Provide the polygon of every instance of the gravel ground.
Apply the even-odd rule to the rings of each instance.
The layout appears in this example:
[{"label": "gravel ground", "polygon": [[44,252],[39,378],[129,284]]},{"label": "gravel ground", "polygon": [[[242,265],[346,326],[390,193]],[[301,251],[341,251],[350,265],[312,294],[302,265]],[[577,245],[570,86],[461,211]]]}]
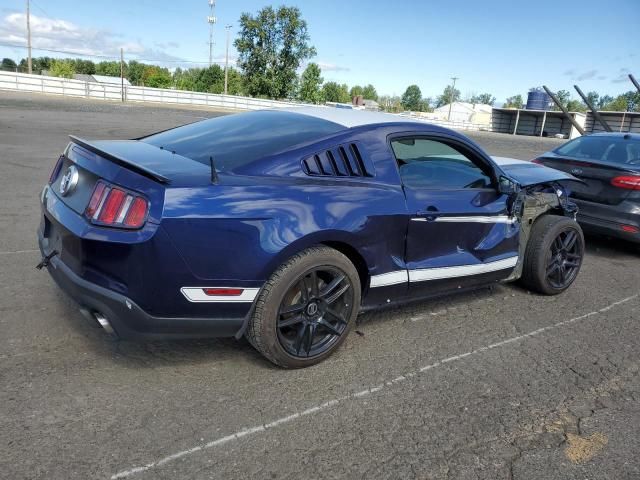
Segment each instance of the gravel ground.
[{"label": "gravel ground", "polygon": [[[272,367],[243,341],[223,340],[142,343],[112,342],[83,318],[47,275],[32,268],[39,261],[34,234],[39,221],[38,194],[70,133],[93,138],[127,138],[220,114],[209,110],[112,104],[0,92],[0,479],[59,479],[406,478],[433,479],[640,479],[640,341],[640,255],[637,249],[621,242],[589,237],[584,267],[574,286],[562,295],[548,298],[532,294],[513,284],[367,314],[339,352],[323,364],[301,371],[285,371]],[[558,144],[555,140],[479,133],[470,135],[492,154],[528,159]]]}]

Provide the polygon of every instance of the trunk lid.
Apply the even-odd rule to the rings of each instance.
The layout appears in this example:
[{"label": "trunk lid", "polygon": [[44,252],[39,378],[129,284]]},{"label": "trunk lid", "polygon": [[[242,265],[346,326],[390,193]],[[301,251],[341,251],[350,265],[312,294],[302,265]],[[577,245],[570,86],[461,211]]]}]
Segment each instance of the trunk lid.
[{"label": "trunk lid", "polygon": [[587,160],[558,155],[552,151],[539,157],[537,161],[543,165],[560,171],[567,172],[582,180],[584,184],[573,184],[571,196],[577,199],[608,205],[617,205],[634,194],[634,190],[616,187],[612,184],[613,178],[629,175],[640,175],[640,168],[635,169],[629,166],[598,160]]},{"label": "trunk lid", "polygon": [[174,186],[193,186],[211,183],[211,167],[202,163],[180,155],[170,150],[137,140],[101,140],[89,141],[70,135],[72,142],[97,155],[130,170],[163,184],[170,184]]}]

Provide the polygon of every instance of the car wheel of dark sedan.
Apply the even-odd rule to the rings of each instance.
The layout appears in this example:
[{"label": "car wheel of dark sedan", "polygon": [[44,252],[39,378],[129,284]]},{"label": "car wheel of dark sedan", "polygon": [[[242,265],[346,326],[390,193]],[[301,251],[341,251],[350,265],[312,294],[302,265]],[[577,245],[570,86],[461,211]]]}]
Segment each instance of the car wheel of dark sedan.
[{"label": "car wheel of dark sedan", "polygon": [[549,295],[559,294],[568,288],[576,278],[581,267],[585,246],[583,233],[577,222],[569,218],[555,215],[545,215],[537,220],[532,228],[525,254],[522,278],[522,283],[527,287],[537,292]]},{"label": "car wheel of dark sedan", "polygon": [[268,359],[277,365],[287,368],[301,368],[321,362],[333,353],[343,342],[355,322],[361,299],[361,287],[358,273],[351,261],[341,253],[329,247],[312,247],[292,257],[275,272],[264,286],[258,298],[246,335],[250,343]]}]

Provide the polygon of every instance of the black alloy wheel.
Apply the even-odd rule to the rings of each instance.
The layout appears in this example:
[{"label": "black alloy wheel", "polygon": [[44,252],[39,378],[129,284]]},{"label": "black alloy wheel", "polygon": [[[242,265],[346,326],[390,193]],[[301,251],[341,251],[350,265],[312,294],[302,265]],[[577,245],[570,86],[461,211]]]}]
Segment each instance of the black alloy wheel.
[{"label": "black alloy wheel", "polygon": [[568,229],[560,232],[552,242],[547,263],[546,275],[549,283],[556,289],[563,290],[572,283],[577,275],[580,268],[584,252],[577,232],[573,229]]},{"label": "black alloy wheel", "polygon": [[285,351],[293,357],[306,358],[320,355],[329,350],[345,331],[353,302],[354,289],[346,273],[335,267],[329,266],[321,266],[310,269],[298,278],[285,295],[279,307],[277,323],[278,339]]},{"label": "black alloy wheel", "polygon": [[255,303],[245,336],[254,347],[273,363],[285,368],[303,368],[322,362],[336,351],[345,340],[355,323],[361,304],[362,293],[360,276],[353,262],[344,254],[328,246],[318,245],[306,249],[294,255],[277,268],[264,285]]},{"label": "black alloy wheel", "polygon": [[531,290],[548,295],[555,295],[563,292],[574,282],[577,277],[581,267],[585,251],[585,243],[583,233],[578,223],[573,219],[563,216],[547,214],[538,218],[531,229],[523,261],[521,283]]}]

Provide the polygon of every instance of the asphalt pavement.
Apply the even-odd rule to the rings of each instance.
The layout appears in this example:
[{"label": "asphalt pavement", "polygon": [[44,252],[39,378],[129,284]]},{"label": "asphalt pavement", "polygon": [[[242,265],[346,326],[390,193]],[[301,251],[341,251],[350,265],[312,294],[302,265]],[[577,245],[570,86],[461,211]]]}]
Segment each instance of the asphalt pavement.
[{"label": "asphalt pavement", "polygon": [[[143,343],[110,341],[101,330],[87,322],[46,273],[33,268],[39,260],[35,233],[40,219],[38,195],[70,134],[91,138],[129,138],[224,113],[198,109],[104,103],[47,96],[0,92],[0,479],[354,479],[640,479],[640,249],[605,238],[587,237],[587,255],[576,283],[564,295],[543,297],[511,284],[365,314],[340,351],[323,364],[290,372],[272,366],[245,342],[231,339]],[[485,133],[470,135],[492,154],[528,159],[559,144],[558,140]]]}]

